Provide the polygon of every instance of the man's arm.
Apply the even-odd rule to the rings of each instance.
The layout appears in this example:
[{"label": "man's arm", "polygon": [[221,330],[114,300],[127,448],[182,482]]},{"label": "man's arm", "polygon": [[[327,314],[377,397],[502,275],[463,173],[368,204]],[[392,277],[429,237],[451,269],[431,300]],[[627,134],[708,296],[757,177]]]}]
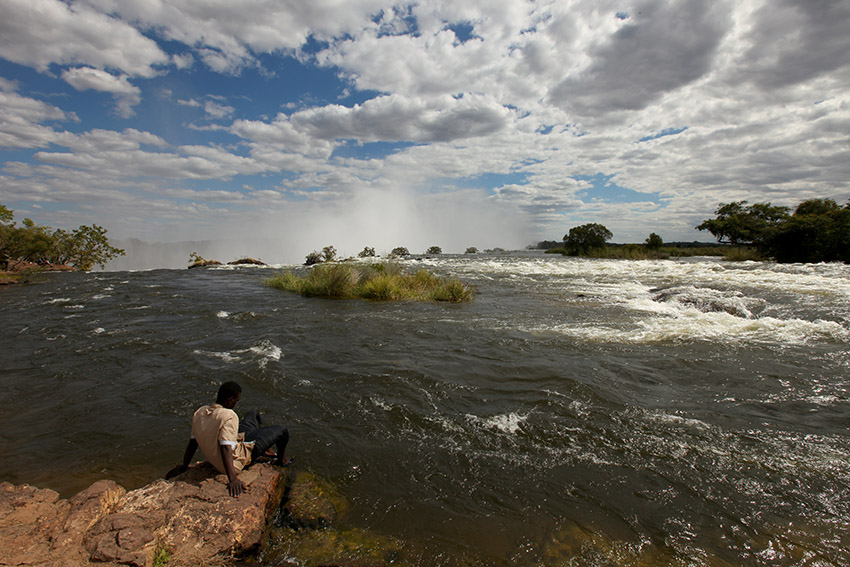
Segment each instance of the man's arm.
[{"label": "man's arm", "polygon": [[234,467],[232,449],[230,445],[220,444],[219,448],[225,470],[229,481],[228,484],[228,491],[232,497],[238,497],[245,489],[245,485],[238,479],[236,471]]},{"label": "man's arm", "polygon": [[188,443],[184,455],[183,462],[181,466],[182,471],[188,470],[189,465],[196,452],[198,448],[198,442],[193,438],[191,438]]},{"label": "man's arm", "polygon": [[167,472],[164,478],[169,479],[179,475],[187,471],[190,463],[196,452],[198,447],[197,441],[193,438],[188,443],[184,455],[183,462]]}]

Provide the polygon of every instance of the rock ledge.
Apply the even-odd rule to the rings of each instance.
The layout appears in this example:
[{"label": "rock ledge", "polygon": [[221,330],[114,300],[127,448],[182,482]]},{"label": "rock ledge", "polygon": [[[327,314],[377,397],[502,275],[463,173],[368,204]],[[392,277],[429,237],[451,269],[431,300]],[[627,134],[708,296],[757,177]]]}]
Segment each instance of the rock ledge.
[{"label": "rock ledge", "polygon": [[209,565],[224,564],[231,558],[256,552],[265,537],[269,519],[280,504],[288,477],[287,471],[264,464],[257,464],[241,473],[240,478],[249,488],[238,499],[228,496],[225,475],[219,474],[205,462],[170,480],[157,480],[137,490],[127,491],[113,481],[100,480],[68,500],[60,499],[56,491],[0,482],[0,566],[48,565],[62,567],[93,565],[127,565],[150,567],[156,551],[167,550],[170,565]]}]

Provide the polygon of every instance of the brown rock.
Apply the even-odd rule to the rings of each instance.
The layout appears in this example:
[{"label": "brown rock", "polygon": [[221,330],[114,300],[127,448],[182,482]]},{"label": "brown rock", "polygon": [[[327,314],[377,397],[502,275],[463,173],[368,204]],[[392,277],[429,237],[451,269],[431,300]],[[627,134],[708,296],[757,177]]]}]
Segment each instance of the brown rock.
[{"label": "brown rock", "polygon": [[200,268],[204,267],[215,266],[219,266],[223,264],[219,261],[213,260],[200,260],[188,266],[188,269]]},{"label": "brown rock", "polygon": [[158,480],[140,489],[127,492],[112,481],[100,481],[68,500],[59,499],[57,493],[51,490],[0,483],[0,565],[32,565],[77,566],[95,564],[148,566],[157,547],[167,548],[174,564],[196,565],[218,563],[228,558],[256,551],[265,536],[267,522],[279,505],[287,476],[285,472],[270,465],[258,464],[241,473],[240,478],[247,486],[247,491],[237,498],[230,497],[226,487],[226,476],[218,474],[210,465],[203,463],[170,481]]},{"label": "brown rock", "polygon": [[237,260],[229,262],[228,265],[256,265],[263,266],[267,265],[267,264],[259,260],[253,258],[247,257],[249,258],[244,258]]}]

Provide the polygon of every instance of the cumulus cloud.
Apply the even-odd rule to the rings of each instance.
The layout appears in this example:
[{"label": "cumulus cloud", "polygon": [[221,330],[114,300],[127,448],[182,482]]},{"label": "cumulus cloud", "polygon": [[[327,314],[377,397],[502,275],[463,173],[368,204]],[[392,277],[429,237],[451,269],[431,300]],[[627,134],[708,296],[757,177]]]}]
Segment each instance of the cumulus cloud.
[{"label": "cumulus cloud", "polygon": [[218,119],[225,118],[233,114],[236,109],[233,107],[218,101],[209,99],[202,101],[195,99],[181,100],[176,101],[179,105],[203,109],[208,119]]},{"label": "cumulus cloud", "polygon": [[506,126],[512,113],[489,98],[471,95],[456,97],[412,98],[393,95],[376,98],[350,108],[334,105],[304,110],[293,115],[289,120],[298,129],[306,130],[312,136],[323,139],[352,139],[364,142],[387,141],[438,142],[494,134]]},{"label": "cumulus cloud", "polygon": [[113,94],[116,102],[116,113],[123,118],[128,118],[135,114],[133,107],[141,102],[141,89],[129,82],[127,75],[116,76],[104,71],[88,67],[66,69],[62,74],[62,78],[77,90],[82,91],[89,89]]},{"label": "cumulus cloud", "polygon": [[[773,89],[801,83],[823,75],[850,67],[850,59],[847,55],[850,51],[850,4],[839,0],[782,0],[761,6],[754,15],[755,24],[744,39],[750,44],[742,59],[742,74],[747,75],[758,85],[765,89]],[[845,75],[844,86],[850,85],[850,78]]]},{"label": "cumulus cloud", "polygon": [[66,65],[86,65],[102,69],[107,68],[116,69],[130,76],[151,77],[157,73],[155,66],[168,64],[168,57],[154,41],[144,36],[134,27],[124,21],[78,3],[69,4],[60,0],[3,0],[3,16],[0,20],[0,56],[10,61],[33,67],[42,72],[48,71],[53,64]]},{"label": "cumulus cloud", "polygon": [[371,99],[362,104],[349,107],[330,105],[303,110],[288,116],[281,114],[271,123],[255,121],[236,121],[230,130],[241,137],[255,141],[276,144],[286,147],[303,147],[306,139],[331,140],[354,140],[364,143],[382,141],[405,142],[441,142],[496,134],[509,124],[513,112],[488,98],[472,95],[457,97],[415,98],[393,95]]},{"label": "cumulus cloud", "polygon": [[52,127],[43,125],[46,121],[65,121],[77,119],[73,114],[69,114],[54,106],[39,100],[20,95],[17,91],[19,86],[14,82],[0,77],[0,148],[39,148],[47,146],[56,139],[57,133]]},{"label": "cumulus cloud", "polygon": [[562,81],[551,90],[550,101],[582,118],[597,113],[624,110],[639,110],[656,101],[664,94],[696,80],[709,72],[714,56],[727,27],[728,15],[721,2],[707,3],[696,0],[672,0],[667,2],[645,2],[639,5],[637,12],[604,43],[594,48],[589,54],[593,62],[587,69]]},{"label": "cumulus cloud", "polygon": [[85,4],[104,13],[118,14],[127,21],[138,21],[154,28],[167,39],[199,47],[199,54],[203,62],[218,72],[237,74],[243,66],[256,64],[254,53],[294,52],[303,46],[311,35],[321,40],[355,33],[370,23],[372,16],[390,5],[384,0],[319,0],[308,2],[293,0],[249,0],[241,2],[221,2],[214,0],[174,0],[167,2],[140,2],[133,0],[81,0]]}]

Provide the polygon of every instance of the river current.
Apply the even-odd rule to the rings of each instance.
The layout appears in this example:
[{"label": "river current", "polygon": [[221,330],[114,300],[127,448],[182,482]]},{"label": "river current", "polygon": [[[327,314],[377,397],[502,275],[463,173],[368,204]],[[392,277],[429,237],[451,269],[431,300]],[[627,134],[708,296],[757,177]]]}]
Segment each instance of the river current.
[{"label": "river current", "polygon": [[269,420],[289,426],[298,469],[311,471],[334,483],[351,504],[343,525],[397,537],[421,550],[422,565],[850,565],[850,266],[734,263],[702,258],[667,261],[623,261],[568,258],[529,252],[497,255],[441,256],[401,261],[474,285],[475,300],[467,304],[393,303],[305,298],[261,285],[275,269],[250,267],[211,269],[46,274],[38,284],[0,289],[0,480],[52,488],[67,496],[104,477],[133,489],[158,477],[181,460],[193,409],[211,400],[220,381],[237,380],[245,389],[238,409],[259,408]]}]

